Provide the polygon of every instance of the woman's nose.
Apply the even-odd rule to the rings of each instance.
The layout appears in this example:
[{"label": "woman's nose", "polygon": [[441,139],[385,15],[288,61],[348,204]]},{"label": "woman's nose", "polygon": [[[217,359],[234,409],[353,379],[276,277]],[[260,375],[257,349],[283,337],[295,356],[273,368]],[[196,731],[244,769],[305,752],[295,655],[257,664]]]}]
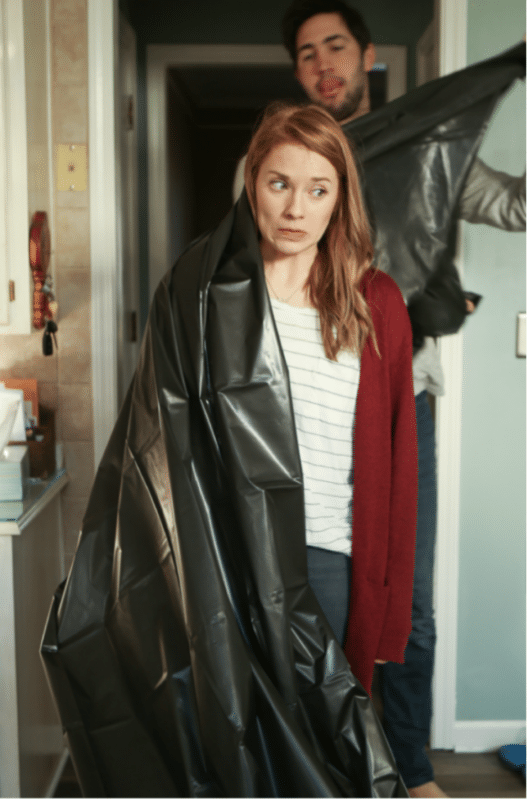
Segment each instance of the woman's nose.
[{"label": "woman's nose", "polygon": [[292,217],[296,218],[300,218],[304,216],[304,200],[302,192],[296,191],[292,192],[288,199],[289,201],[285,209],[286,215]]}]

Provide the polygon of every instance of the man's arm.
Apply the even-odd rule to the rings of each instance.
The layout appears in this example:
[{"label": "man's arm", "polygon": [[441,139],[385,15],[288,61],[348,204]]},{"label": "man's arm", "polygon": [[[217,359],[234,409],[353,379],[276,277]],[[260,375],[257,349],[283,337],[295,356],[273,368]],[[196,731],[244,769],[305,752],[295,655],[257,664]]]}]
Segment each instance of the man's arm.
[{"label": "man's arm", "polygon": [[[468,175],[461,197],[459,207],[459,218],[477,224],[485,224],[509,231],[526,231],[526,186],[525,175],[518,177],[494,170],[477,158]],[[449,270],[444,272],[439,276],[433,275],[423,293],[408,305],[414,336],[414,348],[418,349],[422,344],[424,336],[435,336],[454,332],[460,328],[467,314],[474,310],[474,306],[469,305],[461,292],[461,287],[457,271],[452,263]]]},{"label": "man's arm", "polygon": [[525,175],[518,177],[494,170],[477,158],[470,171],[460,200],[459,213],[460,218],[475,224],[486,224],[508,231],[524,231],[526,227],[526,188]]},{"label": "man's arm", "polygon": [[457,269],[453,263],[448,261],[443,264],[441,271],[432,275],[422,293],[408,303],[408,313],[410,317],[413,333],[414,351],[420,350],[426,336],[438,337],[442,335],[456,333],[462,325],[468,312],[466,301]]}]

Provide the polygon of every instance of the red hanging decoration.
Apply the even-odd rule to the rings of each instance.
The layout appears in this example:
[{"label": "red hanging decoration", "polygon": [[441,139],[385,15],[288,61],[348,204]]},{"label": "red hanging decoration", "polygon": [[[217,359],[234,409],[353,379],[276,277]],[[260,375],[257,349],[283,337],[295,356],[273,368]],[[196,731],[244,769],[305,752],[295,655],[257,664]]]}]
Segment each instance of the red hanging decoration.
[{"label": "red hanging decoration", "polygon": [[33,302],[33,326],[37,329],[45,328],[46,320],[53,319],[56,311],[56,305],[52,291],[52,285],[51,276],[47,276],[50,254],[50,235],[46,211],[38,211],[33,214],[29,238],[29,254],[34,283]]}]

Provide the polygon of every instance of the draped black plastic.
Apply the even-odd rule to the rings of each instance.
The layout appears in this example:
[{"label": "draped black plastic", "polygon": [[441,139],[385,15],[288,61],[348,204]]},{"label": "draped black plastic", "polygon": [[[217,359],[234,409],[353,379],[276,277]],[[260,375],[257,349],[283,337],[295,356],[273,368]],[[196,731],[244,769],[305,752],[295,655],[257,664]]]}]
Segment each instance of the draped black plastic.
[{"label": "draped black plastic", "polygon": [[[353,676],[307,582],[302,482],[287,375],[265,287],[256,234],[245,195],[216,231],[193,244],[159,286],[153,302],[136,373],[96,476],[71,573],[54,598],[42,645],[43,658],[68,745],[85,796],[300,797],[407,796],[367,694]],[[416,110],[398,127],[398,103],[365,119],[360,129],[366,148],[368,184],[384,172],[388,194],[399,167],[390,168],[389,156],[418,124],[422,101],[434,106],[439,102],[429,90],[416,92]],[[421,165],[432,182],[437,162],[446,160],[455,174],[457,165],[469,163],[476,145],[467,153],[465,137],[449,136],[450,121],[438,121],[439,142],[426,130],[401,158]],[[394,245],[390,229],[380,241],[379,260],[403,258],[422,244]],[[411,294],[427,283],[425,266],[407,284]],[[445,227],[444,243],[436,245],[440,263],[448,257],[450,240]],[[461,179],[442,188],[454,207]],[[444,86],[454,108],[459,76]],[[478,142],[484,122],[479,110],[472,137]],[[509,82],[517,60],[503,56]],[[402,183],[390,201],[395,208]],[[430,208],[436,222],[440,211]]]},{"label": "draped black plastic", "polygon": [[41,650],[83,792],[91,796],[258,796],[271,797],[406,796],[368,696],[354,677],[306,581],[306,556],[301,473],[286,372],[266,292],[254,225],[245,196],[219,229],[190,248],[159,287],[153,303],[137,372],[97,475],[69,580],[54,602]]},{"label": "draped black plastic", "polygon": [[346,134],[356,144],[359,158],[363,165],[365,196],[375,234],[376,265],[395,279],[407,301],[415,338],[455,333],[466,317],[465,299],[454,263],[459,198],[496,103],[514,80],[525,75],[525,44],[522,43],[500,55],[424,85],[374,112],[359,118],[344,127]]}]

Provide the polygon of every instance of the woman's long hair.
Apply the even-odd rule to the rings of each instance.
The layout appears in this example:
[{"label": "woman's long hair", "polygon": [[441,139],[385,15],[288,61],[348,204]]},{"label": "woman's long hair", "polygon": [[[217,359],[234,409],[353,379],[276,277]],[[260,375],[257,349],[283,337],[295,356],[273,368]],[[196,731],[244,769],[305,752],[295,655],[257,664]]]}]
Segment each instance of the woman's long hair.
[{"label": "woman's long hair", "polygon": [[349,144],[339,125],[326,110],[314,105],[299,106],[272,104],[267,110],[249,145],[244,172],[245,184],[251,207],[256,220],[256,180],[263,161],[275,146],[286,143],[299,144],[327,158],[335,169],[339,177],[339,191],[334,211],[324,235],[319,244],[319,253],[306,280],[310,301],[319,313],[323,344],[327,358],[334,360],[341,349],[349,349],[360,355],[369,335],[378,350],[371,314],[359,287],[363,277],[372,264],[373,250],[368,219],[364,208],[357,169]]}]

